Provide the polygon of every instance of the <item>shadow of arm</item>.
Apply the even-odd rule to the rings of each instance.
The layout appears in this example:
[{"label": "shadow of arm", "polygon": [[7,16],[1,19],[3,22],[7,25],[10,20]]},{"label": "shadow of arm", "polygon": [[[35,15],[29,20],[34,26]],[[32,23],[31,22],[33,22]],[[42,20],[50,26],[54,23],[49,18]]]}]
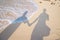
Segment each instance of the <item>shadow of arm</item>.
[{"label": "shadow of arm", "polygon": [[26,21],[25,21],[28,25],[29,26],[30,26],[35,23],[38,19],[40,17],[38,17],[31,23],[30,24],[28,20]]}]

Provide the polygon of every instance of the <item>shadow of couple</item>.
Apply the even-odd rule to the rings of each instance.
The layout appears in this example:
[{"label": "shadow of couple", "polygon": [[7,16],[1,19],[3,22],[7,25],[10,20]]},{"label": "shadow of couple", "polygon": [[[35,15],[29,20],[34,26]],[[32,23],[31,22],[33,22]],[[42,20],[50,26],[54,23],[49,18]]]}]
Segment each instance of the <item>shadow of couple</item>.
[{"label": "shadow of couple", "polygon": [[13,33],[20,25],[22,22],[27,23],[28,26],[30,26],[38,20],[36,19],[39,19],[35,27],[32,32],[31,36],[31,40],[43,40],[44,35],[45,36],[48,36],[50,32],[50,28],[46,25],[46,20],[49,20],[49,17],[47,13],[46,14],[46,9],[44,9],[43,12],[44,13],[42,13],[31,23],[30,24],[26,16],[26,14],[29,12],[27,11],[23,14],[24,15],[18,18],[14,21],[1,33],[0,34],[0,40],[8,40],[9,38]]}]

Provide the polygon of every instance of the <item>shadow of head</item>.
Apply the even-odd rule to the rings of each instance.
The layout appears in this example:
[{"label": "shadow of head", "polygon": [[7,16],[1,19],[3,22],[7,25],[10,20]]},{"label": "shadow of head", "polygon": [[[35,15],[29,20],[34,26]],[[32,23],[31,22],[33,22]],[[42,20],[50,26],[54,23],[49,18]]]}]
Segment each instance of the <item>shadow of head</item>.
[{"label": "shadow of head", "polygon": [[27,10],[23,15],[24,16],[26,16],[28,12]]},{"label": "shadow of head", "polygon": [[46,12],[46,9],[43,9],[44,12]]}]

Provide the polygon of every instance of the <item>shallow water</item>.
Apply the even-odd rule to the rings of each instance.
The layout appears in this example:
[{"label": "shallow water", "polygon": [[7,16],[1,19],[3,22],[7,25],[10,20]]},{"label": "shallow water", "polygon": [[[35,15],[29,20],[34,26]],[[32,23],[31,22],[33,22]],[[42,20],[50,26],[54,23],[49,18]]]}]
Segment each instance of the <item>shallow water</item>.
[{"label": "shallow water", "polygon": [[[28,20],[34,13],[37,9],[37,5],[31,0],[16,0],[18,1],[14,0],[0,0],[0,20],[1,21],[2,20],[6,20],[4,19],[9,20],[9,23],[7,24],[9,24],[15,21],[15,24],[17,22],[21,22],[25,20],[26,17]],[[29,11],[27,12],[29,13],[25,14],[25,19],[24,17],[21,16],[23,16],[25,11]],[[0,25],[4,24],[2,23],[0,21],[0,23]],[[21,19],[18,19],[19,18]],[[16,20],[17,19],[19,20]],[[4,25],[4,26],[5,26],[6,25]]]}]

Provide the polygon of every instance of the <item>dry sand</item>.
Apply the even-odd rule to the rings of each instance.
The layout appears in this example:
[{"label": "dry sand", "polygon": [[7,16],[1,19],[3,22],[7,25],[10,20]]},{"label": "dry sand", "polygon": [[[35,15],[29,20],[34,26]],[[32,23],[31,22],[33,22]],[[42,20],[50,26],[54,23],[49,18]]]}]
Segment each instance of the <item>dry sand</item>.
[{"label": "dry sand", "polygon": [[[59,1],[55,1],[53,0],[49,1],[35,0],[33,1],[36,2],[36,3],[39,7],[37,12],[30,18],[29,22],[32,23],[42,12],[43,14],[43,11],[44,7],[47,11],[45,12],[49,15],[49,19],[50,20],[46,21],[46,25],[50,28],[50,34],[46,36],[43,36],[43,40],[60,40],[60,9],[59,5],[60,5]],[[30,26],[29,27],[27,23],[21,23],[19,26],[13,33],[9,38],[8,40],[31,40],[32,33],[36,25],[37,28],[36,24],[38,23],[38,19],[35,23]],[[57,4],[53,5],[55,4],[51,5],[51,2],[55,2]],[[6,34],[6,36],[7,36],[7,35]]]}]

